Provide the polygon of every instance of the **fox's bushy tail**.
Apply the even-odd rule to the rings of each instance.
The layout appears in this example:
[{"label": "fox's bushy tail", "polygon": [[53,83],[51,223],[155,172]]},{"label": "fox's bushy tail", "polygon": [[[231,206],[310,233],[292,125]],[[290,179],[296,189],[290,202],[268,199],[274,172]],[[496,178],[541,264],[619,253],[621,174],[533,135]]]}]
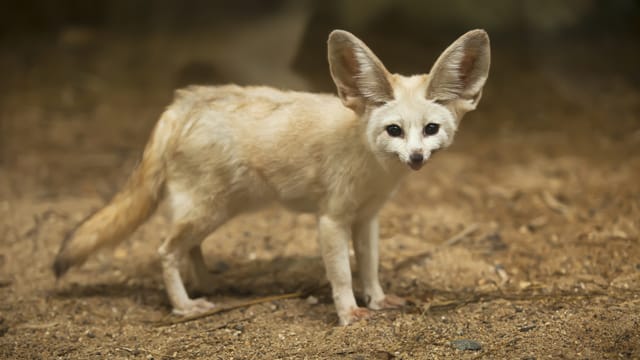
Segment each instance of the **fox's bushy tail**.
[{"label": "fox's bushy tail", "polygon": [[141,163],[136,168],[130,176],[125,185],[107,205],[81,223],[63,242],[53,264],[53,270],[57,278],[64,275],[71,267],[81,265],[93,253],[97,250],[108,245],[115,245],[124,240],[155,211],[163,191],[166,177],[163,156],[166,149],[169,134],[167,129],[162,129],[163,123],[162,118],[158,123],[144,151]]}]

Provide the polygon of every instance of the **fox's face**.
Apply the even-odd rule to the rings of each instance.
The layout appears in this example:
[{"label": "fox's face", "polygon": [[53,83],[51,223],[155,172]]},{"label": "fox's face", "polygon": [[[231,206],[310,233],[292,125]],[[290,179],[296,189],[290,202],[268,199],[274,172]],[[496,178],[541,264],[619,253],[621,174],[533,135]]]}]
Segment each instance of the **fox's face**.
[{"label": "fox's face", "polygon": [[466,33],[446,49],[433,66],[429,74],[408,77],[389,73],[381,62],[365,44],[350,33],[338,30],[331,33],[329,40],[329,60],[332,76],[344,105],[355,111],[366,123],[366,137],[371,149],[382,162],[398,161],[418,171],[433,153],[450,145],[460,121],[465,113],[475,109],[481,97],[483,87],[488,76],[490,61],[489,37],[483,30],[476,30]]},{"label": "fox's face", "polygon": [[373,151],[380,157],[390,160],[398,160],[415,170],[419,170],[422,166],[431,156],[435,152],[450,145],[457,127],[457,123],[452,113],[444,106],[424,97],[428,80],[427,76],[402,77],[397,75],[393,77],[395,86],[393,100],[372,108],[367,120],[367,139]]}]

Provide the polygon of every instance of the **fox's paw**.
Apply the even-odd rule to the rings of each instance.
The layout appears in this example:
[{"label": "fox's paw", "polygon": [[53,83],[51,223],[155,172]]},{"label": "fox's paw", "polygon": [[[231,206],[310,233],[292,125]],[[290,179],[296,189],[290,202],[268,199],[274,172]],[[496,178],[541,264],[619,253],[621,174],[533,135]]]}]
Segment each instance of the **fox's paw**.
[{"label": "fox's paw", "polygon": [[190,316],[200,314],[208,311],[214,308],[215,304],[212,303],[203,298],[199,298],[197,299],[193,299],[179,307],[174,307],[172,313],[176,315],[183,316]]},{"label": "fox's paw", "polygon": [[368,307],[373,310],[392,309],[399,308],[406,305],[406,300],[398,296],[391,294],[387,294],[381,299],[376,301],[374,300],[369,303]]},{"label": "fox's paw", "polygon": [[368,308],[356,307],[349,311],[346,315],[339,315],[340,320],[339,322],[341,326],[345,326],[370,317],[371,313]]}]

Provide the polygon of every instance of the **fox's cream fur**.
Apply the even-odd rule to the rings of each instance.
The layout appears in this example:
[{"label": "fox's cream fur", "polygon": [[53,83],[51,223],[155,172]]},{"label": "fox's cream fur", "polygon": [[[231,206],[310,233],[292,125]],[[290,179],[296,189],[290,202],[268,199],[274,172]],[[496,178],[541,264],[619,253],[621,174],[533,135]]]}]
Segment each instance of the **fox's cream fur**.
[{"label": "fox's cream fur", "polygon": [[82,223],[62,246],[54,264],[55,275],[61,276],[72,266],[82,264],[97,248],[123,240],[152,213],[162,198],[167,198],[172,209],[173,227],[159,250],[167,293],[176,314],[190,314],[208,310],[215,305],[204,299],[190,299],[177,266],[180,259],[187,255],[196,270],[199,282],[205,285],[209,278],[199,245],[207,235],[239,213],[259,208],[273,201],[277,201],[292,210],[317,213],[319,242],[340,323],[347,324],[367,316],[369,310],[357,306],[352,287],[348,242],[352,238],[366,305],[369,309],[396,307],[404,303],[401,298],[383,293],[378,278],[378,212],[402,179],[413,169],[418,170],[434,152],[450,145],[462,116],[476,107],[489,72],[490,54],[488,35],[482,30],[469,31],[443,52],[428,74],[408,77],[390,73],[364,43],[348,32],[337,30],[330,34],[328,42],[329,66],[339,96],[283,91],[267,87],[240,87],[236,86],[192,87],[177,91],[175,100],[161,116],[145,149],[141,163],[120,192],[109,204]]}]

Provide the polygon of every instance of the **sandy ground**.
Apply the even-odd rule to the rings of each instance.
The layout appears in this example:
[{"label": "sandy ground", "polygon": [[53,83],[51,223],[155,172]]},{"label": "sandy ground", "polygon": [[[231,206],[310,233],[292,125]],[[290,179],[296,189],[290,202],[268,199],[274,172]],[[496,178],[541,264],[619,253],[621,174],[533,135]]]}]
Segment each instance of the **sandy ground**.
[{"label": "sandy ground", "polygon": [[[112,195],[135,164],[149,132],[175,86],[209,68],[201,62],[182,68],[161,55],[153,40],[128,39],[102,34],[94,45],[61,44],[45,41],[7,45],[0,54],[4,80],[1,100],[2,137],[0,165],[0,358],[260,359],[283,358],[389,359],[492,358],[531,359],[554,358],[640,358],[640,92],[637,73],[638,54],[631,52],[633,41],[616,46],[588,40],[543,49],[514,50],[495,41],[492,75],[480,108],[466,118],[453,147],[437,155],[422,171],[411,176],[381,213],[381,274],[385,288],[413,302],[402,310],[378,312],[370,320],[339,328],[317,248],[314,216],[293,214],[276,208],[237,218],[209,237],[203,244],[208,265],[219,281],[208,298],[223,307],[273,295],[308,290],[304,297],[245,306],[188,323],[163,326],[158,323],[170,318],[156,250],[169,228],[163,209],[118,248],[100,254],[56,283],[50,268],[64,234]],[[480,343],[481,350],[457,350],[450,343],[463,338]],[[317,67],[308,78],[328,80],[327,68]],[[438,52],[422,49],[425,71]]]}]

